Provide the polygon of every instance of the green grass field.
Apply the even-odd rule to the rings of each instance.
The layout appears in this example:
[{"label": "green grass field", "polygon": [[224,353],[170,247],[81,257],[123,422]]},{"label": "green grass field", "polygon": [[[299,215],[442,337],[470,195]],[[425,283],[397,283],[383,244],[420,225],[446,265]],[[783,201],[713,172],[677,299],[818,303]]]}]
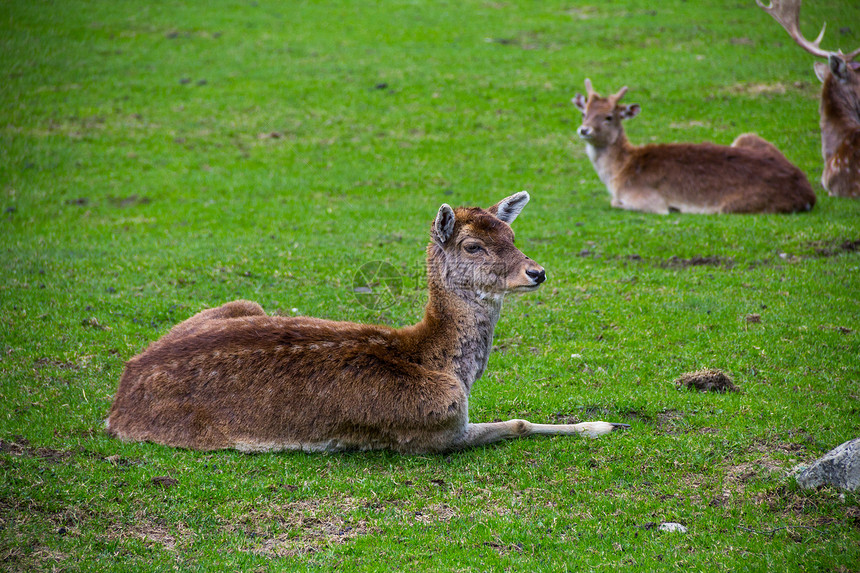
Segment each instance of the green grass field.
[{"label": "green grass field", "polygon": [[[0,5],[0,569],[10,571],[272,570],[487,571],[860,571],[860,497],[832,490],[800,491],[789,472],[860,432],[860,203],[823,192],[814,62],[752,1],[464,2],[80,1],[6,1]],[[550,279],[539,293],[506,300],[487,374],[475,385],[470,404],[474,422],[518,417],[544,423],[601,419],[632,424],[631,430],[597,439],[525,439],[447,456],[200,453],[109,439],[102,428],[125,361],[196,311],[239,298],[257,300],[270,312],[405,326],[420,320],[425,299],[421,267],[430,224],[440,204],[487,206],[524,188],[533,198],[514,226],[519,247],[546,268]],[[812,213],[788,216],[658,216],[614,210],[575,133],[580,116],[570,102],[587,76],[603,94],[627,85],[643,112],[625,126],[632,142],[711,140],[728,145],[739,133],[754,131],[773,142],[808,174],[819,197]],[[860,3],[807,0],[801,22],[808,38],[827,20],[826,48],[860,47]],[[355,273],[374,260],[392,264],[402,279],[391,306],[368,308],[355,298]],[[716,395],[677,389],[674,379],[704,367],[730,373],[741,392]],[[658,531],[661,522],[685,524],[686,534]]]}]

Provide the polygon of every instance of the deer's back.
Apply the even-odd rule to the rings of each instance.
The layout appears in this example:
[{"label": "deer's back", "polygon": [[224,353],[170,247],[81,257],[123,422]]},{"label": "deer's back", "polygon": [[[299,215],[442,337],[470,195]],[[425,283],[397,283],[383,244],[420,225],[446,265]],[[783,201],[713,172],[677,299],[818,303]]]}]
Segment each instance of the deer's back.
[{"label": "deer's back", "polygon": [[301,318],[256,316],[212,321],[185,336],[167,336],[127,363],[109,419],[109,431],[120,437],[204,450],[232,447],[251,450],[306,449],[344,449],[371,444],[394,449],[410,439],[409,428],[416,430],[415,440],[433,430],[441,430],[465,423],[467,406],[464,391],[455,377],[416,362],[393,329]]},{"label": "deer's back", "polygon": [[790,162],[774,147],[768,144],[754,147],[738,147],[702,143],[698,144],[655,144],[636,147],[619,173],[616,182],[619,189],[654,189],[670,203],[704,206],[727,212],[789,212],[809,209],[815,202],[815,194],[804,173]]}]

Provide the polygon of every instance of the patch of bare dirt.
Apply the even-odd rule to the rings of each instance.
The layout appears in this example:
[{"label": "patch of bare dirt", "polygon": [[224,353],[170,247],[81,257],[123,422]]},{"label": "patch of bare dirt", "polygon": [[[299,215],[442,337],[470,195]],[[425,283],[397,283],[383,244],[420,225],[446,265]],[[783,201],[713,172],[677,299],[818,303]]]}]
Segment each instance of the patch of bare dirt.
[{"label": "patch of bare dirt", "polygon": [[69,361],[65,361],[48,358],[40,358],[34,361],[34,366],[36,369],[51,368],[66,370],[75,370],[79,368],[79,365]]},{"label": "patch of bare dirt", "polygon": [[151,482],[154,486],[165,489],[171,488],[179,484],[179,480],[168,476],[156,476],[151,478]]},{"label": "patch of bare dirt", "polygon": [[[628,422],[634,425],[637,421],[645,424],[652,425],[658,430],[672,434],[679,433],[680,422],[685,418],[686,413],[672,408],[662,410],[655,413],[633,408],[620,410],[599,406],[588,406],[581,409],[582,415],[573,415],[560,412],[553,415],[554,423],[565,424],[573,424],[587,421],[602,420],[614,422]],[[712,428],[704,428],[698,431],[702,433],[715,433],[719,431]]]},{"label": "patch of bare dirt", "polygon": [[[775,440],[766,440],[762,439],[755,440],[749,450],[764,454],[768,454],[776,452],[791,457],[805,458],[814,459],[816,454],[808,454],[807,447],[799,443],[785,442],[779,442]],[[806,432],[802,430],[788,432],[793,436],[798,436],[804,439],[810,444],[814,444],[814,438]]]},{"label": "patch of bare dirt", "polygon": [[126,197],[118,197],[110,196],[107,198],[109,203],[116,207],[124,207],[149,204],[152,200],[149,197],[133,194]]},{"label": "patch of bare dirt", "polygon": [[743,83],[735,84],[726,88],[725,91],[734,95],[741,95],[753,97],[758,97],[763,95],[776,94],[784,94],[787,90],[787,86],[781,82],[769,83]]},{"label": "patch of bare dirt", "polygon": [[[751,447],[750,451],[760,453],[758,457],[725,465],[722,491],[707,502],[712,507],[726,507],[731,506],[739,499],[747,499],[747,485],[759,480],[783,481],[797,462],[796,458],[781,459],[773,455],[777,452],[785,454],[794,452],[804,447],[789,443],[766,446],[762,444]],[[772,510],[779,504],[775,501],[768,501],[769,493],[756,493],[754,499],[759,503],[768,505]]]},{"label": "patch of bare dirt", "polygon": [[173,551],[180,547],[188,546],[193,542],[194,534],[187,526],[179,522],[173,526],[168,526],[164,520],[141,519],[131,525],[119,524],[114,524],[107,533],[107,540],[137,539],[151,545],[159,545],[169,551]]},{"label": "patch of bare dirt", "polygon": [[759,493],[756,497],[757,502],[766,505],[771,512],[784,515],[792,515],[814,525],[826,525],[835,522],[832,517],[820,515],[818,507],[820,500],[819,495],[809,495],[799,491],[793,490],[786,486],[781,486],[772,490]]},{"label": "patch of bare dirt", "polygon": [[681,258],[674,255],[659,265],[663,268],[680,269],[701,266],[706,266],[732,268],[735,263],[733,259],[712,255],[698,255],[688,258]]},{"label": "patch of bare dirt", "polygon": [[738,387],[734,384],[731,378],[723,372],[717,369],[706,369],[684,374],[674,381],[677,387],[704,392],[713,392],[722,393],[739,391]]},{"label": "patch of bare dirt", "polygon": [[36,457],[47,461],[51,463],[62,463],[71,457],[73,453],[69,451],[56,450],[51,448],[43,447],[33,448],[25,438],[21,438],[16,441],[0,440],[0,452],[19,457]]},{"label": "patch of bare dirt", "polygon": [[413,512],[416,520],[425,525],[428,525],[440,522],[447,522],[457,515],[456,510],[444,504],[434,504]]},{"label": "patch of bare dirt", "polygon": [[819,329],[824,330],[834,330],[846,335],[851,334],[855,331],[849,327],[839,326],[823,325],[819,325]]},{"label": "patch of bare dirt", "polygon": [[29,554],[19,547],[10,548],[0,551],[0,569],[11,573],[39,571],[60,571],[66,569],[61,565],[67,561],[69,555],[43,546],[36,546]]},{"label": "patch of bare dirt", "polygon": [[583,6],[579,7],[569,8],[566,12],[571,18],[578,20],[587,20],[595,18],[602,18],[606,16],[604,15],[597,6]]},{"label": "patch of bare dirt", "polygon": [[676,433],[680,421],[685,417],[685,413],[671,408],[657,413],[655,420],[657,428],[665,431],[668,433]]},{"label": "patch of bare dirt", "polygon": [[750,461],[728,466],[726,469],[726,482],[734,488],[743,489],[744,485],[763,474],[770,473],[778,473],[785,474],[788,470],[786,463],[767,456],[764,456],[754,461]]},{"label": "patch of bare dirt", "polygon": [[523,546],[521,543],[517,543],[505,544],[497,542],[484,542],[483,546],[489,547],[495,550],[499,555],[504,556],[513,553],[523,553]]},{"label": "patch of bare dirt", "polygon": [[376,531],[367,519],[351,519],[348,515],[359,506],[354,500],[348,498],[342,500],[324,499],[304,500],[292,502],[264,510],[254,510],[248,513],[235,525],[228,525],[228,529],[239,528],[256,541],[247,550],[253,553],[282,557],[295,556],[318,552],[329,547],[346,543],[355,538]]},{"label": "patch of bare dirt", "polygon": [[840,240],[821,241],[814,241],[807,244],[813,248],[816,254],[823,257],[831,257],[846,253],[852,253],[860,250],[860,239],[850,239]]},{"label": "patch of bare dirt", "polygon": [[669,127],[673,129],[705,128],[711,127],[711,123],[699,120],[690,120],[688,121],[678,122],[674,122],[670,123]]}]

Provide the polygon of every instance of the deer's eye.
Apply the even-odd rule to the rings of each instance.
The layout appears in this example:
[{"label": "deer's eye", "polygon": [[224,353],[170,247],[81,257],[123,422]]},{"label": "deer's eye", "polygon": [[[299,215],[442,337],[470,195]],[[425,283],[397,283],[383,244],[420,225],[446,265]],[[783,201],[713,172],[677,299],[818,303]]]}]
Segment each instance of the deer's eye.
[{"label": "deer's eye", "polygon": [[479,252],[485,250],[479,244],[473,243],[469,243],[464,246],[464,250],[468,253],[471,254],[475,254]]},{"label": "deer's eye", "polygon": [[613,116],[611,115],[607,116],[605,118],[606,123],[607,122],[611,122],[613,120]]}]

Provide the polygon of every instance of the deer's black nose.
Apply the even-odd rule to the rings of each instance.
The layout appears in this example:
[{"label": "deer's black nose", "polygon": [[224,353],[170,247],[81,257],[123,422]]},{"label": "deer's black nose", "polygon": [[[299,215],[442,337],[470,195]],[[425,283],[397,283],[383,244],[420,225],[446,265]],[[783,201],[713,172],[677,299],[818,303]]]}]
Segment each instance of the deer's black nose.
[{"label": "deer's black nose", "polygon": [[542,269],[538,270],[527,270],[526,273],[536,284],[542,284],[546,279],[546,275],[545,270]]}]

